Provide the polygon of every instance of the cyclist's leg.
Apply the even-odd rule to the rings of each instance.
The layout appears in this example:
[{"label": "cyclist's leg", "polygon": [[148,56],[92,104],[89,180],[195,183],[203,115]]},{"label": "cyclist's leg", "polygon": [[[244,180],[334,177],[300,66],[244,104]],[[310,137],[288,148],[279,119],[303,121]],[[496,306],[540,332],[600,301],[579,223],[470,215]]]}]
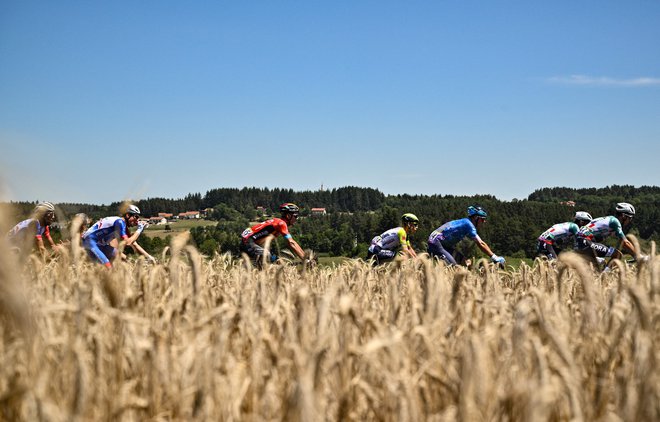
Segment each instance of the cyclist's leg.
[{"label": "cyclist's leg", "polygon": [[86,251],[89,257],[93,260],[107,267],[111,266],[110,260],[95,241],[92,239],[84,239],[83,242],[83,247]]},{"label": "cyclist's leg", "polygon": [[118,250],[117,248],[112,246],[113,245],[106,245],[102,246],[99,246],[99,248],[104,255],[105,255],[111,263],[117,256]]},{"label": "cyclist's leg", "polygon": [[537,247],[537,255],[545,257],[549,260],[556,260],[558,256],[558,252],[553,245],[542,240],[539,240]]},{"label": "cyclist's leg", "polygon": [[397,253],[398,252],[390,250],[384,249],[379,249],[376,253],[376,257],[379,263],[384,263],[392,260],[396,257]]},{"label": "cyclist's leg", "polygon": [[449,265],[457,265],[456,261],[452,254],[452,252],[447,250],[439,240],[434,242],[429,242],[428,247],[428,253],[433,257],[437,257],[445,261]]},{"label": "cyclist's leg", "polygon": [[618,259],[622,257],[622,253],[614,247],[607,246],[599,243],[592,242],[590,246],[594,253],[596,257],[603,258],[611,257],[613,259]]},{"label": "cyclist's leg", "polygon": [[250,239],[246,244],[242,244],[246,247],[244,250],[257,266],[257,267],[261,268],[265,254],[267,254],[267,258],[268,262],[272,263],[278,260],[278,256],[270,251],[266,252],[265,248],[257,244],[254,240]]},{"label": "cyclist's leg", "polygon": [[599,262],[599,258],[605,258],[610,257],[613,259],[619,259],[623,255],[616,248],[591,241],[587,239],[577,239],[575,251],[584,256],[588,261],[592,263],[598,268],[600,264]]}]

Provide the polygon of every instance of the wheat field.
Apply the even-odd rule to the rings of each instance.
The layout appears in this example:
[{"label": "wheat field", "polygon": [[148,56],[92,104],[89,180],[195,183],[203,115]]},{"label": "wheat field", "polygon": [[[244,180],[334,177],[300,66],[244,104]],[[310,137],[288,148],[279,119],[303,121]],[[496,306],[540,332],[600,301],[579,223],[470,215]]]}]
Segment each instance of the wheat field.
[{"label": "wheat field", "polygon": [[597,276],[576,257],[564,254],[557,267],[541,261],[505,272],[487,264],[482,271],[446,268],[423,258],[376,270],[357,260],[332,268],[301,269],[283,264],[258,271],[226,255],[206,260],[180,235],[157,266],[147,266],[141,261],[118,263],[112,271],[82,260],[79,249],[46,263],[33,257],[19,266],[6,250],[0,250],[0,417],[4,420],[43,421],[162,421],[175,420],[322,421],[326,420],[387,421],[470,421],[523,420],[527,421],[660,420],[660,381],[657,363],[660,356],[660,260],[652,249],[652,260],[635,267],[619,262],[614,272]]}]

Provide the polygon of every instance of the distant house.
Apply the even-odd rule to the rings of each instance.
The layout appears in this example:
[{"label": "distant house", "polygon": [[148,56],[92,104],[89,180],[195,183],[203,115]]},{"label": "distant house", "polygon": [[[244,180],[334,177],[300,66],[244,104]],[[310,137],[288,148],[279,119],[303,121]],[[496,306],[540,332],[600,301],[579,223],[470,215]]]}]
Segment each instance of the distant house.
[{"label": "distant house", "polygon": [[165,224],[167,223],[167,219],[165,217],[159,216],[156,216],[149,218],[148,222],[150,223],[148,224]]},{"label": "distant house", "polygon": [[571,207],[575,207],[576,205],[575,201],[564,201],[559,203],[562,205],[563,205]]},{"label": "distant house", "polygon": [[178,216],[181,219],[199,219],[200,217],[200,212],[198,211],[186,211],[188,212],[179,213]]},{"label": "distant house", "polygon": [[203,210],[202,211],[201,213],[202,217],[207,217],[211,215],[213,213],[214,209],[212,208],[207,208]]},{"label": "distant house", "polygon": [[314,216],[322,216],[327,214],[326,209],[327,208],[311,208],[311,215]]},{"label": "distant house", "polygon": [[171,213],[167,213],[159,212],[158,215],[158,217],[161,217],[167,219],[171,219],[173,218],[173,214]]}]

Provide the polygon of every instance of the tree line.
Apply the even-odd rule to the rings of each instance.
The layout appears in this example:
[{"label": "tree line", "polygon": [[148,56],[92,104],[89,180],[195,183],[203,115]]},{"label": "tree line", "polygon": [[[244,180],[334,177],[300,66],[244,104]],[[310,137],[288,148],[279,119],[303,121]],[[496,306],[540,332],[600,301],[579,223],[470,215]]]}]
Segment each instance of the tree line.
[{"label": "tree line", "polygon": [[[533,258],[536,253],[536,240],[539,234],[555,223],[572,220],[575,211],[585,210],[595,217],[613,214],[614,203],[623,201],[632,203],[638,209],[630,232],[645,240],[660,241],[660,186],[643,186],[615,185],[602,188],[577,189],[560,187],[538,189],[522,200],[502,201],[491,195],[464,196],[444,195],[385,195],[377,189],[356,187],[352,186],[320,191],[295,191],[290,189],[246,188],[225,188],[209,190],[206,194],[190,194],[181,199],[150,198],[135,202],[146,217],[161,212],[177,213],[192,210],[213,209],[207,218],[217,221],[216,225],[191,229],[192,240],[203,253],[210,255],[220,252],[238,253],[239,234],[251,224],[277,214],[277,206],[284,202],[293,202],[301,206],[301,217],[291,231],[302,246],[318,252],[339,256],[364,256],[371,238],[399,224],[402,213],[411,212],[420,218],[420,228],[411,241],[417,250],[425,251],[428,234],[445,222],[464,217],[468,205],[482,205],[488,212],[489,218],[479,235],[500,255]],[[58,204],[58,208],[67,216],[83,211],[95,219],[109,215],[116,215],[120,202],[108,205],[74,204]],[[167,244],[167,240],[149,238],[143,234],[139,241],[148,252],[157,254]],[[28,215],[35,203],[10,203],[12,213],[17,217]],[[315,207],[324,207],[327,215],[311,215],[310,210]],[[469,254],[473,242],[466,242],[460,246]],[[575,207],[562,204],[574,200]],[[263,208],[263,212],[258,212],[257,207]]]}]

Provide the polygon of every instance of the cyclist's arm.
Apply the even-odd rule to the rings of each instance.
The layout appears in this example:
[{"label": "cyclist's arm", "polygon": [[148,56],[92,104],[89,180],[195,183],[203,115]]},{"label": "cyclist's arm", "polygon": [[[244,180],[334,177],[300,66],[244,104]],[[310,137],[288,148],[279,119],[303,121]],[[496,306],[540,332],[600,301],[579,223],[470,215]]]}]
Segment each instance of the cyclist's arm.
[{"label": "cyclist's arm", "polygon": [[622,252],[626,252],[633,256],[634,258],[636,255],[636,251],[634,246],[632,242],[631,242],[626,238],[624,237],[621,241],[619,248]]},{"label": "cyclist's arm", "polygon": [[125,238],[125,241],[127,246],[131,246],[136,243],[137,240],[141,233],[140,231],[136,231],[134,234],[129,237]]},{"label": "cyclist's arm", "polygon": [[487,256],[492,257],[494,254],[488,245],[478,236],[477,236],[472,239],[476,244]]},{"label": "cyclist's arm", "polygon": [[57,245],[56,245],[51,236],[50,233],[49,229],[47,229],[44,235],[47,238],[50,245],[53,251],[58,253],[61,252],[60,247]]},{"label": "cyclist's arm", "polygon": [[411,258],[413,258],[417,257],[417,255],[415,251],[409,244],[406,244],[402,246],[402,251],[406,254]]},{"label": "cyclist's arm", "polygon": [[411,258],[415,258],[417,256],[415,251],[411,246],[407,236],[405,229],[401,228],[398,232],[399,243],[401,247],[401,252]]},{"label": "cyclist's arm", "polygon": [[126,246],[130,246],[137,241],[138,237],[140,236],[141,232],[140,230],[136,230],[131,236],[128,236],[128,230],[124,221],[122,220],[117,220],[115,223],[115,229],[121,239],[125,242]]},{"label": "cyclist's arm", "polygon": [[306,259],[305,253],[298,243],[289,235],[289,236],[284,238],[287,240],[289,249],[290,249],[302,260]]},{"label": "cyclist's arm", "polygon": [[132,247],[135,252],[140,254],[143,256],[149,261],[155,262],[155,258],[152,256],[141,247],[137,242],[133,242],[130,246]]},{"label": "cyclist's arm", "polygon": [[38,236],[36,239],[36,243],[41,256],[44,261],[46,258],[46,253],[47,253],[43,240],[41,236]]}]

